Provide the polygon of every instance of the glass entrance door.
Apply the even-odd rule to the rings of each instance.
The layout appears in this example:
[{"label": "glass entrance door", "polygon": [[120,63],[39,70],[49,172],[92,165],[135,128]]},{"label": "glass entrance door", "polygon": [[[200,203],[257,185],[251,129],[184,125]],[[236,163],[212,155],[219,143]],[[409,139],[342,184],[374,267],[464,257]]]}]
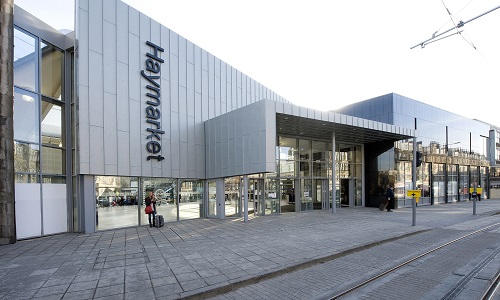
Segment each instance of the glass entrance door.
[{"label": "glass entrance door", "polygon": [[280,182],[280,204],[281,212],[284,213],[291,212],[295,212],[295,196],[294,179],[281,179]]},{"label": "glass entrance door", "polygon": [[352,205],[352,180],[350,179],[341,179],[340,182],[340,201],[341,207],[351,207]]},{"label": "glass entrance door", "polygon": [[248,178],[248,208],[249,214],[253,212],[255,216],[256,215],[264,214],[265,208],[263,205],[264,199],[263,201],[264,195],[264,180],[257,178]]},{"label": "glass entrance door", "polygon": [[313,209],[316,210],[324,209],[328,209],[330,208],[329,203],[330,203],[329,194],[329,180],[325,179],[315,179],[315,186],[313,202]]}]

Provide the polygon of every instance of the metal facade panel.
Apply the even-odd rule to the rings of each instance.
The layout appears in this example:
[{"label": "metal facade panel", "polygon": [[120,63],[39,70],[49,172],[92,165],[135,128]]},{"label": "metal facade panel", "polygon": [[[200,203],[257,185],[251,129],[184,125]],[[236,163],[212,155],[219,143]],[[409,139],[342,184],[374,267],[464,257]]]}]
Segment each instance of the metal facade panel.
[{"label": "metal facade panel", "polygon": [[195,121],[194,117],[187,117],[188,127],[187,133],[188,137],[188,142],[187,146],[188,148],[186,154],[187,152],[188,163],[187,170],[191,171],[195,171],[196,170],[196,166],[194,158],[196,154],[195,149],[196,145],[195,132]]},{"label": "metal facade panel", "polygon": [[129,102],[128,91],[128,65],[121,62],[117,62],[117,101],[116,112],[118,117],[117,122],[117,130],[129,132],[129,107],[128,100]]},{"label": "metal facade panel", "polygon": [[103,20],[102,1],[90,1],[89,4],[89,49],[98,53],[102,54],[103,44]]},{"label": "metal facade panel", "polygon": [[187,101],[186,88],[184,87],[179,87],[179,129],[181,133],[180,136],[180,141],[183,142],[187,142],[187,109],[186,105]]},{"label": "metal facade panel", "polygon": [[195,79],[194,84],[195,82],[195,92],[197,93],[201,93],[202,91],[202,66],[201,49],[197,46],[195,44],[194,49],[194,61]]},{"label": "metal facade panel", "polygon": [[170,30],[170,53],[176,56],[178,56],[178,43],[179,35],[176,33]]},{"label": "metal facade panel", "polygon": [[129,7],[128,11],[129,13],[129,28],[128,26],[129,33],[130,33],[136,36],[139,36],[139,11],[138,11],[132,7]]},{"label": "metal facade panel", "polygon": [[82,10],[88,11],[89,9],[89,0],[81,0],[77,1],[79,8],[84,9]]},{"label": "metal facade panel", "polygon": [[129,58],[128,56],[129,74],[128,86],[129,92],[129,98],[138,101],[141,99],[141,89],[140,70],[142,70],[142,66],[139,49],[140,46],[139,41],[139,37],[133,34],[129,34]]},{"label": "metal facade panel", "polygon": [[180,155],[180,161],[179,159],[180,165],[179,169],[180,171],[180,177],[185,178],[189,175],[187,174],[188,168],[188,164],[189,156],[187,155],[188,151],[188,143],[186,142],[181,141],[179,144],[180,146],[180,153],[184,154],[182,155]]},{"label": "metal facade panel", "polygon": [[105,0],[107,1],[103,1],[103,19],[108,22],[116,25],[116,22],[117,0]]},{"label": "metal facade panel", "polygon": [[89,83],[89,71],[88,67],[84,67],[89,65],[89,38],[88,23],[89,21],[88,16],[88,12],[81,9],[79,10],[78,27],[77,36],[79,45],[77,50],[78,52],[78,63],[80,67],[77,69],[78,75],[78,84],[83,85],[88,87]]},{"label": "metal facade panel", "polygon": [[[118,145],[117,117],[117,110],[116,112],[117,102],[116,95],[104,92],[104,111],[106,112],[104,115],[104,143],[104,157],[106,165],[117,165],[118,163],[117,159]],[[108,175],[116,175],[116,173],[105,173]]]},{"label": "metal facade panel", "polygon": [[177,112],[171,112],[170,116],[171,140],[171,155],[170,159],[172,159],[172,172],[178,171],[180,167],[180,145],[179,147],[180,139],[179,116]]},{"label": "metal facade panel", "polygon": [[[130,152],[131,154],[129,163],[131,167],[131,172],[133,171],[132,167],[136,167],[140,170],[142,159],[142,143],[143,145],[141,130],[141,123],[143,115],[141,109],[140,102],[131,100],[133,101],[129,101],[129,111],[130,117],[129,121],[130,133]],[[141,174],[135,173],[131,173],[132,176],[136,176]]]},{"label": "metal facade panel", "polygon": [[160,34],[161,46],[164,50],[165,51],[161,53],[161,57],[166,62],[162,65],[161,78],[166,80],[169,81],[170,79],[169,64],[170,54],[170,30],[167,28],[161,25],[160,30]]},{"label": "metal facade panel", "polygon": [[[79,144],[79,160],[80,164],[84,163],[88,164],[90,161],[90,155],[89,148],[90,143],[89,112],[89,100],[88,87],[84,86],[80,86],[79,89],[79,122],[78,126]],[[82,170],[79,171],[82,172]]]},{"label": "metal facade panel", "polygon": [[90,152],[91,161],[90,162],[90,166],[89,170],[91,174],[104,175],[104,157],[103,128],[101,127],[91,125],[89,128],[90,134],[89,133],[91,143]]},{"label": "metal facade panel", "polygon": [[119,131],[117,131],[118,135],[118,153],[117,151],[118,174],[130,174],[130,141],[129,132]]},{"label": "metal facade panel", "polygon": [[179,111],[179,92],[178,69],[178,57],[172,54],[170,54],[170,59],[169,63],[170,69],[170,108],[172,112],[174,112],[178,113]]},{"label": "metal facade panel", "polygon": [[116,35],[117,37],[116,25],[106,22],[104,22],[103,26],[104,36],[109,37],[115,37],[113,38],[106,38],[103,42],[104,46],[103,51],[103,68],[104,76],[103,74],[104,84],[104,91],[109,93],[116,94],[117,82],[117,52]]},{"label": "metal facade panel", "polygon": [[103,73],[102,54],[91,51],[90,50],[89,55],[90,64],[89,62],[89,111],[89,123],[90,125],[102,127],[103,125]]},{"label": "metal facade panel", "polygon": [[117,52],[117,61],[127,64],[128,62],[128,33],[129,35],[128,26],[128,6],[119,0],[117,3],[117,20],[116,24],[117,32],[116,42]]},{"label": "metal facade panel", "polygon": [[186,69],[187,67],[186,46],[186,39],[182,37],[179,36],[179,48],[178,63],[179,69],[178,74],[179,86],[187,87],[187,73]]},{"label": "metal facade panel", "polygon": [[171,143],[170,139],[164,138],[162,138],[162,154],[165,158],[165,160],[163,160],[161,164],[162,172],[162,176],[165,177],[171,177],[172,175],[172,168],[171,161],[172,163],[171,153],[170,148],[171,150]]}]

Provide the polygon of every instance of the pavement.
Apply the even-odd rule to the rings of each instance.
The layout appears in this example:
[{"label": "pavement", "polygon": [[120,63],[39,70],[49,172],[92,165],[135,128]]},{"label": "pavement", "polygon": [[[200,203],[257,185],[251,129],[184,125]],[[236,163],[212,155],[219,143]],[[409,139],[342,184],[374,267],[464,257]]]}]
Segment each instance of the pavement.
[{"label": "pavement", "polygon": [[417,207],[416,226],[412,226],[412,208],[403,208],[384,213],[375,208],[351,208],[339,209],[336,214],[326,211],[318,211],[254,217],[247,224],[240,219],[197,219],[165,224],[163,228],[151,228],[147,226],[104,231],[92,234],[71,233],[20,241],[12,245],[0,246],[0,299],[153,299],[206,298],[252,284],[257,281],[315,265],[375,245],[455,224],[457,228],[473,221],[480,226],[487,219],[500,213],[500,200],[484,200],[477,203],[477,215],[472,215],[472,202],[463,202]]}]

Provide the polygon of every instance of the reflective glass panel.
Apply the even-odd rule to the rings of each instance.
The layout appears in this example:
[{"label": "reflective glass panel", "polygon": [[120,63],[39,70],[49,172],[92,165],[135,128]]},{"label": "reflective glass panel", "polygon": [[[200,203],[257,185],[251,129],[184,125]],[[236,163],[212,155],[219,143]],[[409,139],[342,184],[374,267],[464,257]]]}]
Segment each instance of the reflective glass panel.
[{"label": "reflective glass panel", "polygon": [[235,177],[227,178],[224,180],[225,190],[225,217],[240,217],[242,208],[241,205],[241,196],[240,198],[241,193],[240,188],[241,181],[239,176]]},{"label": "reflective glass panel", "polygon": [[279,157],[277,158],[281,159],[292,160],[297,159],[297,141],[295,138],[291,138],[279,137]]},{"label": "reflective glass panel", "polygon": [[301,140],[303,139],[299,140],[299,159],[302,160],[310,160],[311,156],[311,141],[309,140]]},{"label": "reflective glass panel", "polygon": [[192,180],[188,181],[183,181],[180,186],[179,207],[179,220],[191,219],[203,217],[203,211],[202,207],[203,203],[203,182],[199,180]]},{"label": "reflective glass panel", "polygon": [[36,85],[36,66],[37,62],[35,42],[35,38],[22,32],[18,29],[14,29],[14,85],[28,90],[35,91]]},{"label": "reflective glass panel", "polygon": [[38,104],[38,96],[35,94],[21,90],[16,88],[14,94],[14,139],[19,140],[38,143],[39,139]]},{"label": "reflective glass panel", "polygon": [[31,174],[15,174],[15,183],[39,183],[39,175]]},{"label": "reflective glass panel", "polygon": [[96,211],[96,229],[99,230],[139,225],[138,214],[138,178],[132,177],[97,176],[95,176],[95,183]]},{"label": "reflective glass panel", "polygon": [[[147,190],[152,189],[156,199],[156,205],[154,206],[156,213],[163,216],[165,222],[177,221],[177,209],[178,197],[177,180],[168,178],[142,178],[143,186],[143,202],[147,195]],[[141,224],[149,224],[149,216],[143,213],[143,218]],[[142,209],[143,211],[145,207],[143,205]]]},{"label": "reflective glass panel", "polygon": [[42,146],[42,172],[46,174],[65,174],[65,167],[64,150],[60,149]]},{"label": "reflective glass panel", "polygon": [[62,107],[42,100],[41,122],[41,126],[42,144],[49,145],[57,147],[64,147],[64,139],[62,133],[63,115],[63,111]]},{"label": "reflective glass panel", "polygon": [[62,89],[63,67],[63,62],[64,56],[62,51],[52,45],[41,42],[41,47],[41,91],[43,95],[47,96],[52,98],[61,100]]},{"label": "reflective glass panel", "polygon": [[37,173],[40,171],[39,154],[39,146],[34,144],[21,143],[16,141],[14,143],[14,168],[15,172],[33,173]]}]

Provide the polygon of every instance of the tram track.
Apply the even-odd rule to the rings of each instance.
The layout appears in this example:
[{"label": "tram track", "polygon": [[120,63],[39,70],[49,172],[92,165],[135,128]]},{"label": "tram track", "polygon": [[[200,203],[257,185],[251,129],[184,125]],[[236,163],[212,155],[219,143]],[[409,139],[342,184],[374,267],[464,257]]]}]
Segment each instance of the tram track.
[{"label": "tram track", "polygon": [[[485,232],[493,228],[500,226],[500,223],[495,223],[452,240],[422,253],[399,264],[369,278],[326,299],[339,299],[352,293],[391,274],[400,269],[437,251],[480,233]],[[449,290],[441,299],[447,299],[445,300],[453,299],[459,295],[466,283],[472,279],[480,271],[495,257],[500,253],[500,246],[490,255],[484,259]],[[500,288],[500,270],[496,275],[494,280],[491,283],[481,299],[486,299],[491,300],[493,298]]]}]

